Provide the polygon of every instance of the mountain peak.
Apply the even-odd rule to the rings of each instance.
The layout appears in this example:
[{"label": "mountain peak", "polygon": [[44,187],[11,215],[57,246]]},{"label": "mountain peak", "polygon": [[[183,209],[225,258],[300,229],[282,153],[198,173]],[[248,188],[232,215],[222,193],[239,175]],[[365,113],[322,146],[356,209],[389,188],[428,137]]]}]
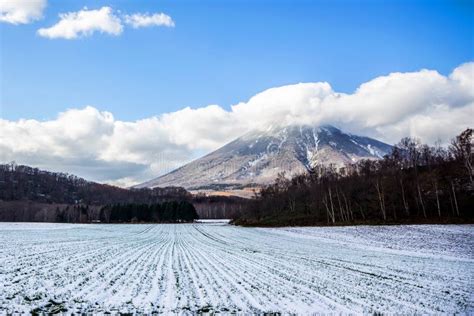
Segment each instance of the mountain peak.
[{"label": "mountain peak", "polygon": [[342,167],[347,164],[356,162],[362,159],[375,159],[380,158],[391,150],[391,146],[370,138],[348,134],[331,125],[312,126],[308,125],[297,125],[283,126],[274,125],[264,130],[254,130],[249,132],[209,154],[160,177],[138,186],[141,187],[152,187],[178,185],[190,189],[203,189],[237,187],[266,184],[272,182],[280,172],[285,172],[289,177],[306,172],[318,164]]}]

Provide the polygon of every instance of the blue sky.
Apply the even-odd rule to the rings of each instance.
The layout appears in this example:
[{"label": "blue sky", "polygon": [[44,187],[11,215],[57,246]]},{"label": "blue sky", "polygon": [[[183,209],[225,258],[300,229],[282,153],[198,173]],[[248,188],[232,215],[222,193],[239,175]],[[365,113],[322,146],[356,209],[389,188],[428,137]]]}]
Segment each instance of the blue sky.
[{"label": "blue sky", "polygon": [[[268,88],[301,82],[328,81],[335,91],[351,93],[362,83],[375,77],[393,72],[415,71],[424,68],[433,69],[448,75],[457,65],[474,59],[473,26],[474,14],[473,1],[290,1],[66,1],[50,0],[43,14],[44,18],[29,24],[19,25],[0,23],[1,49],[1,117],[12,121],[21,118],[52,119],[63,110],[89,105],[112,112],[117,119],[129,121],[175,111],[186,106],[198,107],[217,103],[225,109]],[[175,21],[175,28],[155,27],[137,29],[127,28],[118,36],[96,33],[91,36],[73,40],[42,38],[35,33],[39,28],[51,26],[57,22],[59,13],[81,10],[85,6],[94,10],[106,5],[123,12],[165,12]]]},{"label": "blue sky", "polygon": [[309,124],[313,125],[332,124],[347,132],[372,137],[392,145],[407,135],[431,144],[439,140],[444,144],[467,127],[471,127],[474,110],[474,1],[348,1],[261,0],[161,1],[0,0],[0,163],[14,161],[43,169],[73,173],[86,179],[125,186],[136,184],[165,173],[221,146],[249,131],[275,125]]}]

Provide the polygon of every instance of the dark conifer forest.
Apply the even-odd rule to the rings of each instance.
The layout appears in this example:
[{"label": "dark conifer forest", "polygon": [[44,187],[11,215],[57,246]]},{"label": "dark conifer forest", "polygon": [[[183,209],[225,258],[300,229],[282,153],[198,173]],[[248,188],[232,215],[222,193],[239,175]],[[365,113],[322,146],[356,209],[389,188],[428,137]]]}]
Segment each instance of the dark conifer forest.
[{"label": "dark conifer forest", "polygon": [[365,160],[338,170],[333,167],[317,166],[308,173],[288,180],[282,173],[274,183],[263,188],[253,201],[247,204],[240,216],[233,222],[237,224],[263,226],[302,225],[335,225],[361,223],[412,223],[435,222],[472,222],[474,217],[473,148],[473,129],[467,129],[452,141],[448,148],[423,144],[412,138],[404,138],[393,147],[392,153],[379,160]]},{"label": "dark conifer forest", "polygon": [[115,223],[120,222],[156,222],[163,223],[190,222],[199,218],[195,208],[190,202],[184,201],[172,201],[168,202],[149,204],[117,204],[104,206],[100,211],[100,218],[101,222]]}]

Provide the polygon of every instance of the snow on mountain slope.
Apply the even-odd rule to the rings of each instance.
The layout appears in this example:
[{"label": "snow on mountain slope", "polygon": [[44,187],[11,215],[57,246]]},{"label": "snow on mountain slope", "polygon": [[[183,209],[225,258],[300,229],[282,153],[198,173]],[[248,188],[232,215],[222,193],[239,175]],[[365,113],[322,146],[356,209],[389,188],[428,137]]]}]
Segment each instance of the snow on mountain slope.
[{"label": "snow on mountain slope", "polygon": [[288,177],[306,172],[317,164],[327,165],[331,164],[338,167],[364,159],[375,159],[380,158],[391,150],[391,146],[371,138],[358,136],[345,133],[335,127],[326,125],[319,127],[303,125],[295,125],[288,127],[272,127],[264,131],[252,131],[209,154],[177,169],[167,174],[137,186],[142,187],[180,186],[190,189],[207,189],[245,186],[255,184],[264,184],[272,182],[280,172],[285,172]]}]

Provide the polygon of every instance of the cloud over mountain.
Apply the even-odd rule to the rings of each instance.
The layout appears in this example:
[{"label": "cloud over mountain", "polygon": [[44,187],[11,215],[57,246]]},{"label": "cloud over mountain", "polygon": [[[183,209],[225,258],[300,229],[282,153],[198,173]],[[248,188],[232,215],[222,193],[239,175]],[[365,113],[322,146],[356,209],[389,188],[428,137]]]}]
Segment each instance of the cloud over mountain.
[{"label": "cloud over mountain", "polygon": [[338,93],[327,83],[303,83],[268,89],[243,102],[233,105],[229,111],[217,105],[210,105],[194,109],[188,107],[178,111],[131,122],[116,120],[111,113],[101,111],[91,106],[79,109],[71,109],[59,114],[55,120],[41,121],[24,119],[16,121],[0,119],[0,160],[5,162],[10,160],[56,170],[66,170],[101,181],[132,184],[165,172],[204,153],[216,148],[252,129],[266,128],[270,125],[309,124],[333,124],[347,131],[376,138],[389,143],[397,142],[403,136],[418,136],[425,142],[432,143],[439,139],[445,142],[465,128],[473,125],[474,109],[474,63],[466,63],[456,68],[448,77],[432,70],[423,70],[407,73],[393,73],[373,79],[363,84],[352,94]]}]

